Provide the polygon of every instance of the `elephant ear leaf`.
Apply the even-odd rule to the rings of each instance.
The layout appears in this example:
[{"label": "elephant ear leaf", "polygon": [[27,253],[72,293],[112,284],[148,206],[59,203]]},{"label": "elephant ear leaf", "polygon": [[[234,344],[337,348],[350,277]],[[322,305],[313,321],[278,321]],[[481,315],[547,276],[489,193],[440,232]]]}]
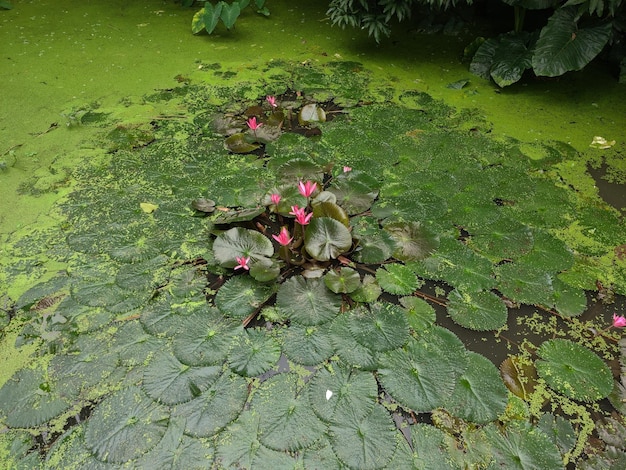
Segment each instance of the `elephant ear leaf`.
[{"label": "elephant ear leaf", "polygon": [[607,43],[611,33],[611,23],[605,22],[585,28],[578,28],[578,15],[576,7],[565,7],[556,11],[542,30],[538,39],[532,61],[533,69],[537,75],[554,77],[561,75],[568,71],[580,70],[599,54]]},{"label": "elephant ear leaf", "polygon": [[531,62],[532,52],[528,46],[529,41],[532,45],[532,40],[526,32],[521,34],[511,34],[503,35],[500,39],[499,46],[496,51],[490,73],[491,76],[498,86],[503,87],[510,85],[520,80],[525,70],[531,67]]}]

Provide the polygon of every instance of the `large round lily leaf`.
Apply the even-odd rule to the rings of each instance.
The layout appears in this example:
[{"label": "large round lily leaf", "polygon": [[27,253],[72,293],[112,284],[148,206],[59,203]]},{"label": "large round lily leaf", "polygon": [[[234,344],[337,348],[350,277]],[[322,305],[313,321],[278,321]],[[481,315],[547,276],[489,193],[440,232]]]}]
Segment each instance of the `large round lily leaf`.
[{"label": "large round lily leaf", "polygon": [[546,271],[559,272],[570,268],[574,261],[574,255],[564,242],[556,238],[544,231],[534,230],[533,233],[534,243],[531,251],[519,259],[524,263]]},{"label": "large round lily leaf", "polygon": [[348,327],[357,342],[370,349],[377,352],[389,351],[401,347],[407,340],[409,336],[409,329],[405,311],[399,306],[391,303],[383,302],[374,302],[369,307],[361,306],[349,312],[348,317]]},{"label": "large round lily leaf", "polygon": [[248,208],[237,210],[233,210],[216,212],[212,220],[213,224],[232,224],[238,222],[244,222],[252,220],[257,216],[261,214],[266,210],[263,206],[258,208]]},{"label": "large round lily leaf", "polygon": [[324,368],[317,372],[309,382],[308,393],[309,399],[315,412],[323,421],[336,423],[340,422],[352,415],[365,417],[376,403],[378,392],[378,386],[372,373],[360,371],[352,368],[342,363],[333,363],[332,367]]},{"label": "large round lily leaf", "polygon": [[396,247],[395,242],[389,232],[380,229],[376,226],[368,225],[361,219],[360,223],[354,229],[354,235],[358,240],[358,245],[354,255],[355,260],[362,263],[373,264],[382,263],[391,257]]},{"label": "large round lily leaf", "polygon": [[378,268],[376,271],[376,279],[383,290],[389,293],[397,295],[408,295],[413,293],[418,287],[418,281],[417,277],[409,267],[397,263],[392,264],[388,264],[383,268]]},{"label": "large round lily leaf", "polygon": [[465,292],[454,289],[448,296],[447,311],[454,322],[466,328],[481,331],[495,330],[501,328],[506,325],[508,314],[508,309],[502,300],[492,292],[488,291],[470,292]]},{"label": "large round lily leaf", "polygon": [[527,304],[538,305],[551,306],[553,302],[554,294],[551,275],[545,271],[537,269],[527,265],[515,263],[507,263],[496,268],[496,274],[499,281],[498,288],[503,295],[514,301]]},{"label": "large round lily leaf", "polygon": [[179,332],[174,335],[173,342],[173,348],[174,354],[179,361],[190,366],[218,365],[226,359],[233,337],[241,331],[242,327],[239,322],[221,315],[212,308],[209,312],[199,311],[185,317],[180,318]]},{"label": "large round lily leaf", "polygon": [[544,379],[551,388],[573,399],[587,402],[596,401],[608,396],[613,389],[613,380],[611,371],[604,361],[588,348],[568,340],[562,339],[552,339],[544,342],[537,351],[537,355],[542,359],[535,363],[539,376]]},{"label": "large round lily leaf", "polygon": [[481,424],[496,420],[504,411],[507,405],[507,389],[503,384],[498,371],[491,361],[485,357],[474,352],[468,352],[469,365],[466,371],[462,374],[451,398],[446,407],[453,415],[474,423]]},{"label": "large round lily leaf", "polygon": [[274,254],[274,250],[272,242],[262,234],[257,231],[247,229],[240,227],[234,227],[222,233],[217,236],[213,244],[213,248],[215,259],[223,266],[229,268],[234,268],[238,264],[236,258],[241,257],[249,257],[251,265],[257,260],[263,258],[270,257]]},{"label": "large round lily leaf", "polygon": [[420,340],[410,339],[404,347],[383,354],[380,358],[379,375],[382,386],[388,391],[390,395],[400,403],[418,412],[428,412],[441,406],[445,406],[452,395],[458,379],[467,368],[467,350],[457,337],[450,331],[440,327],[434,326],[420,334]]},{"label": "large round lily leaf", "polygon": [[285,331],[282,337],[284,354],[290,359],[296,363],[308,366],[313,366],[321,363],[327,359],[334,353],[334,349],[331,337],[330,329],[327,325],[305,326],[296,323],[292,323]]},{"label": "large round lily leaf", "polygon": [[367,274],[363,278],[361,285],[357,289],[350,293],[350,297],[356,302],[364,303],[373,302],[379,298],[382,293],[382,289],[377,282],[374,276]]},{"label": "large round lily leaf", "polygon": [[372,349],[357,342],[349,328],[349,315],[340,315],[331,323],[331,340],[338,356],[347,363],[361,368],[365,370],[375,370],[378,366],[378,362],[379,354],[374,352]]},{"label": "large round lily leaf", "polygon": [[332,292],[339,293],[351,293],[361,286],[360,274],[354,269],[346,267],[342,267],[338,271],[332,270],[327,273],[324,277],[324,283]]},{"label": "large round lily leaf", "polygon": [[350,180],[344,179],[342,180],[337,180],[334,184],[330,186],[328,190],[336,195],[338,204],[350,214],[357,214],[368,210],[371,206],[378,194],[378,190],[373,190],[371,187],[356,180]]},{"label": "large round lily leaf", "polygon": [[510,356],[502,362],[499,368],[501,377],[505,386],[515,395],[524,400],[529,400],[531,395],[534,391],[537,381],[537,372],[533,362],[523,359],[518,356]]},{"label": "large round lily leaf", "polygon": [[302,450],[314,444],[323,434],[326,428],[324,424],[315,414],[305,394],[300,390],[302,386],[300,377],[296,374],[290,373],[282,373],[274,376],[261,384],[252,401],[252,405],[259,416],[259,440],[270,449],[292,452]]},{"label": "large round lily leaf", "polygon": [[347,466],[352,469],[371,470],[385,468],[394,454],[397,443],[395,426],[391,416],[387,410],[376,403],[365,417],[357,413],[347,413],[341,421],[332,424],[329,429],[330,441],[336,456]]},{"label": "large round lily leaf", "polygon": [[235,337],[231,345],[228,361],[231,369],[235,372],[245,377],[254,377],[260,375],[269,370],[278,362],[281,354],[281,349],[276,339],[268,335],[265,331],[258,329],[247,329],[239,335]]},{"label": "large round lily leaf", "polygon": [[557,9],[548,20],[548,24],[543,28],[535,46],[532,62],[533,69],[537,75],[554,77],[561,75],[568,71],[580,70],[599,54],[606,44],[611,34],[611,22],[603,22],[587,28],[580,28],[578,24],[579,11],[576,5]]},{"label": "large round lily leaf", "polygon": [[258,431],[259,417],[258,413],[249,409],[246,409],[218,435],[216,446],[216,461],[219,463],[218,468],[248,469],[252,469],[252,460],[257,452],[262,446],[258,439]]},{"label": "large round lily leaf", "polygon": [[[348,215],[342,207],[335,203],[330,201],[326,201],[320,202],[314,201],[313,206],[313,217],[318,218],[324,217],[328,217],[338,221],[347,227],[351,226],[350,225],[350,220]],[[332,193],[325,192],[324,194],[330,194],[332,197]]]},{"label": "large round lily leaf", "polygon": [[0,388],[0,411],[5,417],[4,421],[8,426],[18,428],[28,428],[38,426],[59,415],[70,407],[70,403],[55,392],[53,384],[48,383],[42,371],[31,369],[20,369]]},{"label": "large round lily leaf", "polygon": [[172,417],[186,422],[185,433],[195,437],[210,437],[214,435],[237,417],[243,408],[248,396],[248,385],[245,378],[227,371],[208,389],[192,400],[176,406],[172,412]]},{"label": "large round lily leaf", "polygon": [[213,459],[215,451],[211,443],[199,439],[184,435],[184,424],[171,420],[165,434],[159,443],[157,447],[144,456],[134,462],[134,468],[139,468],[155,470],[164,470],[187,469],[197,468],[200,462],[204,465],[209,466]]},{"label": "large round lily leaf", "polygon": [[479,252],[484,254],[485,256],[497,259],[515,259],[527,253],[532,249],[533,243],[533,235],[531,229],[527,226],[512,219],[504,218],[500,218],[491,224],[485,225],[472,231],[470,239],[470,244]]},{"label": "large round lily leaf", "polygon": [[433,232],[419,222],[394,222],[384,226],[384,229],[391,235],[394,240],[396,245],[396,249],[393,254],[394,258],[404,261],[420,260],[428,257],[439,245],[439,237]]},{"label": "large round lily leaf", "polygon": [[169,351],[161,351],[154,356],[144,371],[142,386],[147,395],[156,400],[167,405],[173,405],[190,400],[208,388],[218,377],[222,370],[222,366],[198,367],[190,367],[180,362]]},{"label": "large round lily leaf", "polygon": [[215,305],[226,316],[242,319],[251,314],[261,307],[271,296],[273,292],[272,288],[266,285],[261,284],[248,276],[243,275],[230,278],[219,290],[215,298]]},{"label": "large round lily leaf", "polygon": [[340,255],[350,249],[352,245],[352,238],[348,229],[340,222],[329,217],[321,217],[319,218],[313,218],[306,228],[304,238],[306,251],[315,259],[321,261],[327,261],[331,259],[335,259]]},{"label": "large round lily leaf", "polygon": [[136,458],[140,456],[157,445],[166,432],[169,415],[168,409],[152,400],[138,387],[128,387],[111,395],[97,405],[87,424],[85,439],[86,444],[94,453],[98,459],[110,463],[120,464]]},{"label": "large round lily leaf", "polygon": [[276,305],[286,315],[293,321],[300,324],[309,326],[316,325],[329,321],[339,313],[339,309],[341,305],[341,297],[327,289],[325,285],[321,279],[306,279],[301,276],[295,276],[290,278],[281,285],[277,294]]},{"label": "large round lily leaf", "polygon": [[280,181],[284,183],[289,183],[291,184],[307,180],[320,181],[323,177],[323,170],[316,164],[308,160],[292,159],[278,168],[277,167],[275,174],[280,175]]},{"label": "large round lily leaf", "polygon": [[553,278],[554,300],[554,306],[561,315],[569,317],[575,317],[581,315],[587,309],[587,298],[583,290],[567,284],[558,278]]},{"label": "large round lily leaf", "polygon": [[509,426],[504,434],[499,431],[496,426],[490,424],[484,428],[485,443],[491,451],[495,459],[495,468],[504,468],[512,470],[541,470],[550,469],[555,470],[564,469],[561,456],[557,448],[544,433],[535,428],[521,426],[517,427]]},{"label": "large round lily leaf", "polygon": [[224,145],[226,149],[234,153],[241,154],[249,153],[255,150],[261,146],[259,144],[250,142],[246,139],[246,135],[242,133],[238,133],[230,136],[224,141]]},{"label": "large round lily leaf", "polygon": [[411,426],[407,429],[403,429],[403,433],[410,433],[410,447],[404,436],[401,440],[395,455],[388,468],[398,468],[420,470],[453,470],[458,468],[453,462],[449,451],[447,442],[449,438],[443,431],[431,425],[421,423]]}]

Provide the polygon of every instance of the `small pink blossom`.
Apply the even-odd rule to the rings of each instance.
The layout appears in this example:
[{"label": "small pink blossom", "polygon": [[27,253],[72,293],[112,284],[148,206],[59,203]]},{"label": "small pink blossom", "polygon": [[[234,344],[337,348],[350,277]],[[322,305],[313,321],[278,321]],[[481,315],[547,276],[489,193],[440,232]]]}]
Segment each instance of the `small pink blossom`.
[{"label": "small pink blossom", "polygon": [[281,195],[276,193],[274,193],[270,195],[270,199],[271,201],[274,205],[278,205],[281,199]]},{"label": "small pink blossom", "polygon": [[304,184],[301,180],[298,185],[298,188],[301,195],[308,198],[315,191],[317,187],[317,183],[309,181],[307,181]]},{"label": "small pink blossom", "polygon": [[626,318],[623,316],[618,316],[617,314],[613,314],[613,322],[612,326],[618,328],[622,328],[626,326]]},{"label": "small pink blossom", "polygon": [[238,265],[233,268],[236,270],[242,268],[245,270],[249,270],[250,269],[248,265],[249,261],[250,261],[250,257],[245,257],[241,256],[243,257],[236,257],[236,262],[237,260]]},{"label": "small pink blossom", "polygon": [[247,124],[250,129],[254,131],[258,128],[262,126],[262,123],[257,123],[256,117],[253,116],[247,120]]},{"label": "small pink blossom", "polygon": [[294,215],[297,222],[301,225],[307,225],[314,214],[312,213],[307,214],[305,208],[300,208],[296,205],[291,206],[292,211],[288,214]]},{"label": "small pink blossom", "polygon": [[290,244],[294,237],[290,237],[290,233],[286,227],[282,227],[281,231],[279,235],[272,235],[273,238],[281,245],[286,246]]},{"label": "small pink blossom", "polygon": [[346,173],[352,171],[352,168],[348,166],[344,166],[343,168],[343,172]]},{"label": "small pink blossom", "polygon": [[278,106],[276,102],[276,97],[274,96],[268,96],[270,95],[266,96],[266,101],[274,108]]}]

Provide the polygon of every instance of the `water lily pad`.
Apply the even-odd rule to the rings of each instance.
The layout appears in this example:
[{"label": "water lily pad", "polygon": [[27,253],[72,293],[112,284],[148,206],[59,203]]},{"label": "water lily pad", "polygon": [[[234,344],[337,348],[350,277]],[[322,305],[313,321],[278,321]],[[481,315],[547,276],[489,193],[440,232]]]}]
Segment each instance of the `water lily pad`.
[{"label": "water lily pad", "polygon": [[502,362],[500,366],[500,373],[505,386],[515,395],[524,400],[528,400],[533,392],[537,383],[537,372],[534,363],[524,360],[517,356],[510,356]]},{"label": "water lily pad", "polygon": [[409,336],[408,324],[404,309],[394,304],[385,302],[374,302],[369,307],[361,306],[349,312],[348,317],[348,327],[357,342],[370,349],[377,352],[389,351],[393,349],[401,347],[407,340]]},{"label": "water lily pad", "polygon": [[224,147],[228,150],[234,153],[240,154],[244,154],[252,152],[260,147],[260,144],[251,142],[247,139],[247,135],[242,133],[238,133],[230,136],[224,141]]},{"label": "water lily pad", "polygon": [[552,282],[554,293],[554,306],[560,314],[569,317],[575,317],[580,315],[586,311],[587,307],[587,297],[584,290],[574,287],[564,282],[558,278],[554,278]]},{"label": "water lily pad", "polygon": [[252,468],[252,461],[257,452],[262,446],[258,439],[259,414],[254,411],[246,409],[218,435],[216,445],[216,460],[222,468]]},{"label": "water lily pad", "polygon": [[549,306],[553,304],[554,293],[552,285],[552,278],[550,274],[542,270],[520,263],[507,263],[496,268],[496,274],[499,281],[499,291],[506,297],[517,302],[535,305],[542,305]]},{"label": "water lily pad", "polygon": [[400,303],[405,309],[409,326],[412,330],[417,332],[428,329],[431,326],[436,322],[436,313],[433,307],[426,301],[417,297],[412,296],[410,297],[404,297],[400,298]]},{"label": "water lily pad", "polygon": [[221,364],[226,359],[233,337],[242,330],[240,323],[234,320],[227,318],[212,309],[207,312],[201,310],[187,316],[180,318],[179,331],[174,335],[172,345],[174,354],[179,361],[190,366],[201,366]]},{"label": "water lily pad", "polygon": [[376,404],[371,409],[366,416],[362,416],[358,413],[346,414],[343,420],[332,424],[329,429],[329,439],[336,455],[348,468],[356,468],[366,470],[385,468],[386,464],[391,460],[397,443],[395,426],[389,412],[380,405]]},{"label": "water lily pad", "polygon": [[313,218],[306,227],[304,239],[306,251],[310,256],[319,261],[326,261],[336,258],[350,249],[352,245],[352,238],[348,229],[340,222],[329,217],[321,217],[319,218]]},{"label": "water lily pad", "polygon": [[[252,220],[266,210],[263,206],[259,208],[254,208],[223,210],[216,212],[212,219],[213,223],[220,225],[231,224],[238,222],[244,222]],[[255,244],[255,242],[263,244],[265,243],[259,240],[239,241],[242,244],[248,243]],[[232,239],[227,242],[237,244],[237,241],[232,240],[235,236],[231,236]],[[252,236],[252,235],[240,231],[241,234]],[[248,247],[244,247],[244,249],[249,249]]]},{"label": "water lily pad", "polygon": [[324,217],[329,217],[340,222],[347,227],[350,228],[350,220],[348,215],[342,207],[335,202],[327,201],[320,201],[320,196],[328,195],[334,197],[333,193],[325,191],[319,194],[313,202],[313,215],[315,218]]},{"label": "water lily pad", "polygon": [[341,267],[338,271],[332,270],[327,273],[324,277],[324,283],[332,292],[339,293],[349,293],[353,292],[361,286],[361,281],[359,273],[354,269],[346,267]]},{"label": "water lily pad", "polygon": [[515,259],[531,251],[534,239],[531,229],[527,226],[510,218],[500,218],[491,224],[485,225],[479,228],[474,229],[470,238],[470,245],[479,252],[486,256],[498,259]]},{"label": "water lily pad", "polygon": [[409,428],[402,431],[410,433],[410,446],[404,437],[402,437],[395,455],[388,468],[410,468],[418,470],[452,470],[457,468],[453,463],[448,446],[449,437],[441,430],[431,425],[420,423],[407,427]]},{"label": "water lily pad", "polygon": [[174,405],[190,400],[208,388],[221,374],[222,366],[196,367],[191,367],[182,363],[168,351],[161,351],[154,356],[144,371],[142,386],[147,395],[159,402],[169,405]]},{"label": "water lily pad", "polygon": [[469,364],[467,370],[462,374],[451,398],[446,407],[453,415],[462,418],[463,420],[479,424],[484,424],[495,420],[504,412],[507,405],[507,389],[503,384],[497,369],[485,356],[469,351],[468,356]]},{"label": "water lily pad", "polygon": [[227,371],[214,382],[212,386],[195,398],[189,401],[176,406],[172,411],[172,418],[185,420],[185,433],[195,437],[210,437],[214,435],[237,417],[242,410],[248,396],[248,385],[245,378]]},{"label": "water lily pad", "polygon": [[379,298],[382,292],[382,290],[375,278],[375,277],[368,274],[364,276],[361,285],[357,289],[350,293],[350,296],[354,301],[364,303],[373,302]]},{"label": "water lily pad", "polygon": [[327,289],[325,285],[321,279],[306,279],[301,276],[295,276],[290,278],[281,285],[277,294],[276,304],[279,309],[293,321],[306,326],[316,325],[327,322],[333,318],[339,313],[339,309],[341,305],[341,297]]},{"label": "water lily pad", "polygon": [[217,236],[213,244],[213,248],[215,259],[223,266],[229,268],[233,268],[238,265],[236,258],[241,257],[249,257],[252,265],[257,259],[271,257],[274,253],[274,248],[270,240],[262,234],[257,231],[247,229],[240,227],[234,227]]},{"label": "water lily pad", "polygon": [[395,242],[397,247],[393,255],[397,259],[404,261],[419,260],[428,257],[439,245],[439,237],[434,233],[419,222],[411,222],[407,223],[399,222],[394,222],[384,226],[384,229],[389,232]]},{"label": "water lily pad", "polygon": [[378,194],[377,190],[366,184],[355,179],[338,179],[327,189],[336,196],[338,204],[348,213],[352,215],[361,213],[369,209],[376,198]]},{"label": "water lily pad", "polygon": [[274,376],[262,383],[252,400],[252,406],[259,416],[259,441],[270,449],[292,452],[302,450],[314,444],[323,434],[326,428],[324,424],[315,414],[307,398],[306,394],[301,391],[301,380],[296,373],[282,373]]},{"label": "water lily pad", "polygon": [[427,412],[447,404],[454,391],[458,379],[467,368],[467,352],[464,346],[452,332],[440,327],[434,326],[420,333],[420,340],[410,339],[404,347],[385,353],[380,357],[379,376],[382,385],[396,401],[418,412]]},{"label": "water lily pad", "polygon": [[281,354],[281,349],[279,343],[262,329],[248,329],[236,336],[232,342],[228,360],[231,370],[245,377],[254,377],[260,375],[269,370],[278,362]]},{"label": "water lily pad", "polygon": [[256,311],[270,298],[273,293],[272,287],[260,283],[248,276],[243,275],[230,278],[219,290],[215,298],[215,304],[222,313],[227,316],[242,319]]},{"label": "water lily pad", "polygon": [[42,370],[31,369],[20,369],[0,388],[0,409],[6,424],[11,427],[18,428],[28,428],[38,426],[59,415],[70,407],[70,403],[56,392],[54,383],[49,383]]},{"label": "water lily pad", "polygon": [[502,299],[490,291],[470,292],[466,292],[455,289],[448,294],[448,298],[447,309],[448,313],[455,323],[469,329],[481,331],[495,330],[501,328],[506,325],[508,314],[508,310]]},{"label": "water lily pad", "polygon": [[378,366],[378,362],[379,354],[374,352],[372,349],[357,342],[349,328],[349,315],[340,315],[331,323],[331,339],[337,354],[347,363],[361,368],[365,370],[375,370]]},{"label": "water lily pad", "polygon": [[544,433],[535,428],[521,427],[508,426],[502,434],[495,425],[489,424],[484,429],[484,436],[489,449],[493,454],[495,461],[495,465],[502,468],[523,470],[564,469],[561,456],[557,448]]},{"label": "water lily pad", "polygon": [[291,360],[299,364],[309,366],[313,366],[321,363],[327,359],[334,353],[334,349],[330,332],[328,326],[324,325],[310,326],[306,326],[293,323],[287,328],[282,336],[283,348],[284,354]]},{"label": "water lily pad", "polygon": [[366,218],[360,218],[359,222],[353,230],[353,236],[359,241],[354,256],[355,260],[362,263],[371,264],[382,263],[391,257],[396,248],[395,242],[389,232],[383,230],[378,227],[378,222],[369,220]]},{"label": "water lily pad", "polygon": [[572,424],[561,416],[556,416],[550,413],[544,413],[538,421],[538,426],[552,441],[563,455],[572,450],[577,442],[577,436]]},{"label": "water lily pad", "polygon": [[538,374],[553,389],[573,399],[587,402],[596,401],[608,396],[613,388],[613,381],[611,372],[605,362],[592,351],[581,345],[565,339],[552,339],[544,342],[537,351],[537,355],[542,359],[536,362]]},{"label": "water lily pad", "polygon": [[152,400],[138,387],[128,387],[109,396],[96,406],[87,424],[85,435],[85,443],[94,453],[98,459],[110,463],[121,464],[140,456],[157,445],[166,432],[169,415],[168,409]]},{"label": "water lily pad", "polygon": [[397,295],[408,295],[414,292],[418,286],[418,280],[416,275],[405,265],[395,263],[386,265],[384,268],[378,268],[376,271],[376,279],[383,290],[389,293]]},{"label": "water lily pad", "polygon": [[374,376],[369,372],[364,372],[341,363],[332,363],[329,367],[321,369],[311,378],[308,388],[308,397],[315,412],[323,421],[335,423],[341,421],[352,415],[365,417],[377,402],[378,387]]}]

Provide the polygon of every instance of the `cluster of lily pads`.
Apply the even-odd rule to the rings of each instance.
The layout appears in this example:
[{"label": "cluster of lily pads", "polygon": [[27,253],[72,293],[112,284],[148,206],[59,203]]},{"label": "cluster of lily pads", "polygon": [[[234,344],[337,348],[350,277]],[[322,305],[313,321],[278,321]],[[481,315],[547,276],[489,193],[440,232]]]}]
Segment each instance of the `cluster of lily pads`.
[{"label": "cluster of lily pads", "polygon": [[[623,235],[623,223],[599,203],[590,209],[578,192],[553,182],[551,173],[571,168],[572,154],[556,144],[525,149],[521,143],[497,141],[479,132],[483,122],[440,105],[425,94],[405,92],[398,102],[354,106],[325,121],[328,90],[349,89],[355,97],[366,95],[353,63],[324,68],[294,65],[292,81],[303,92],[262,99],[277,83],[257,91],[250,102],[223,103],[222,88],[186,87],[171,95],[184,98],[192,116],[185,120],[162,120],[131,146],[112,146],[109,160],[80,169],[77,186],[60,206],[65,222],[50,233],[33,233],[12,245],[17,262],[8,269],[7,278],[39,274],[42,258],[65,264],[67,269],[27,290],[15,303],[9,323],[19,343],[38,352],[32,366],[19,369],[0,389],[0,410],[7,429],[0,440],[17,464],[31,468],[352,468],[563,468],[568,461],[584,467],[592,432],[603,440],[588,466],[626,458],[622,437],[626,373],[616,382],[605,361],[613,359],[626,368],[626,345],[615,346],[618,330],[595,330],[579,318],[588,303],[583,292],[599,278],[618,293],[624,291],[620,259],[609,258]],[[505,362],[471,350],[470,337],[504,340],[507,326],[524,321],[539,334],[531,342],[513,336]],[[563,241],[574,218],[581,227],[593,219],[595,227],[577,244]],[[539,313],[522,313],[519,304],[536,305]],[[626,320],[616,313],[611,327],[622,328]],[[166,92],[145,99],[164,100]],[[613,419],[602,409],[616,409]]]}]

